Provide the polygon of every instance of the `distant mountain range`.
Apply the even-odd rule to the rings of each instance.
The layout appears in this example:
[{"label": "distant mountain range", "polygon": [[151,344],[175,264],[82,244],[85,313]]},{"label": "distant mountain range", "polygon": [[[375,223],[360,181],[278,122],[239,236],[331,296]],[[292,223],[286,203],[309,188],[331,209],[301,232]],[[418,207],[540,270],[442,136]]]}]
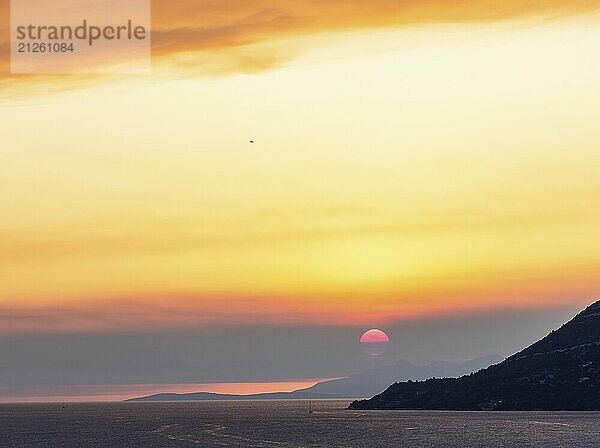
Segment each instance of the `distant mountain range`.
[{"label": "distant mountain range", "polygon": [[202,392],[182,394],[165,393],[130,399],[126,401],[179,401],[202,400],[260,400],[283,399],[316,399],[339,398],[360,398],[369,397],[383,390],[391,383],[395,381],[418,380],[436,377],[456,377],[473,372],[503,360],[494,354],[462,363],[438,362],[423,366],[417,366],[403,360],[396,364],[373,369],[344,378],[321,382],[307,388],[289,392],[280,392],[245,395],[221,394]]},{"label": "distant mountain range", "polygon": [[470,375],[459,378],[430,379],[425,381],[395,383],[382,393],[368,400],[356,401],[350,405],[350,409],[416,409],[451,410],[600,410],[600,300],[587,308],[557,330],[525,349],[502,362]]}]

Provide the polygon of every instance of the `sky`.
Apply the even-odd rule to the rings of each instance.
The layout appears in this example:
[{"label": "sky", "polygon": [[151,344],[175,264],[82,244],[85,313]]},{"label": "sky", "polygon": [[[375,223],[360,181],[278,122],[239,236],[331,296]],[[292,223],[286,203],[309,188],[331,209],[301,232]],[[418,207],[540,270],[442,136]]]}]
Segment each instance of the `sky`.
[{"label": "sky", "polygon": [[[462,360],[493,353],[505,356],[539,338],[599,297],[600,211],[594,205],[600,192],[600,130],[595,121],[600,111],[600,62],[595,56],[600,44],[600,1],[406,1],[161,1],[153,2],[153,66],[150,74],[97,76],[18,76],[9,74],[7,0],[0,0],[0,277],[1,400],[127,395],[145,390],[219,390],[225,382],[240,392],[288,389],[402,359],[420,363],[442,360]],[[359,349],[358,337],[370,327],[385,329],[392,343],[385,356],[372,360]]]}]

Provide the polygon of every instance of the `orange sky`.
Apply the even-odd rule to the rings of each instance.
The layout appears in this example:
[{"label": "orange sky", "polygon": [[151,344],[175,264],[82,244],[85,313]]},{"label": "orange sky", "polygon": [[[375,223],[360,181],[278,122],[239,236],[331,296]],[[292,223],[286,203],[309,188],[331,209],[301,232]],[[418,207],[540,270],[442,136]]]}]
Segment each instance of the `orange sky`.
[{"label": "orange sky", "polygon": [[431,314],[469,313],[484,309],[555,307],[591,301],[598,292],[600,213],[593,206],[600,192],[598,145],[600,134],[592,118],[599,112],[600,65],[594,56],[600,42],[597,11],[600,1],[458,1],[304,1],[154,2],[153,74],[147,76],[71,77],[15,77],[8,75],[8,1],[1,0],[0,57],[4,162],[0,170],[0,314],[7,323],[0,332],[176,327],[215,323],[373,325]]},{"label": "orange sky", "polygon": [[[275,3],[267,0],[230,0],[226,2],[187,0],[154,0],[152,4],[154,65],[169,64],[192,72],[211,73],[252,72],[273,69],[296,55],[301,50],[292,41],[301,36],[334,32],[452,23],[487,23],[533,17],[538,21],[596,11],[600,6],[600,0],[580,0],[565,2],[554,0],[511,0],[500,2],[489,0],[463,0],[450,2],[443,0],[413,0],[400,2],[387,0],[365,2],[358,0],[335,0],[324,2],[301,0],[286,0]],[[0,81],[13,93],[4,91],[5,95],[23,94],[23,84],[28,86],[31,81],[45,82],[44,90],[50,90],[86,86],[97,78],[80,76],[60,77],[30,76],[15,77],[9,75],[9,46],[10,0],[0,0]],[[177,71],[170,65],[166,72],[172,75]]]}]

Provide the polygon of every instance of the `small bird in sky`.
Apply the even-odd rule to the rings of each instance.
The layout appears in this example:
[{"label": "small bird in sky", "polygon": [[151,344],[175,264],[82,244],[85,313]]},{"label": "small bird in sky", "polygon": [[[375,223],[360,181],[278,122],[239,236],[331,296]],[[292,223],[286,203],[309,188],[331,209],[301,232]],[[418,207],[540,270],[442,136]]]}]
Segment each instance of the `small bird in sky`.
[{"label": "small bird in sky", "polygon": [[253,144],[256,142],[253,140],[248,141],[252,144]]}]

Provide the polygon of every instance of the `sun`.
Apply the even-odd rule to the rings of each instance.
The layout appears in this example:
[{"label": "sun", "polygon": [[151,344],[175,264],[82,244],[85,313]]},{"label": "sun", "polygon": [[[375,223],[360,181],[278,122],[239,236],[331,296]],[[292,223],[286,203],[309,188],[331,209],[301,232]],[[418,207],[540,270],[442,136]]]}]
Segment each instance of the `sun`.
[{"label": "sun", "polygon": [[362,334],[360,338],[361,349],[362,348],[364,352],[371,356],[378,356],[383,354],[387,349],[389,345],[390,341],[388,335],[383,331],[379,329],[370,329]]}]

